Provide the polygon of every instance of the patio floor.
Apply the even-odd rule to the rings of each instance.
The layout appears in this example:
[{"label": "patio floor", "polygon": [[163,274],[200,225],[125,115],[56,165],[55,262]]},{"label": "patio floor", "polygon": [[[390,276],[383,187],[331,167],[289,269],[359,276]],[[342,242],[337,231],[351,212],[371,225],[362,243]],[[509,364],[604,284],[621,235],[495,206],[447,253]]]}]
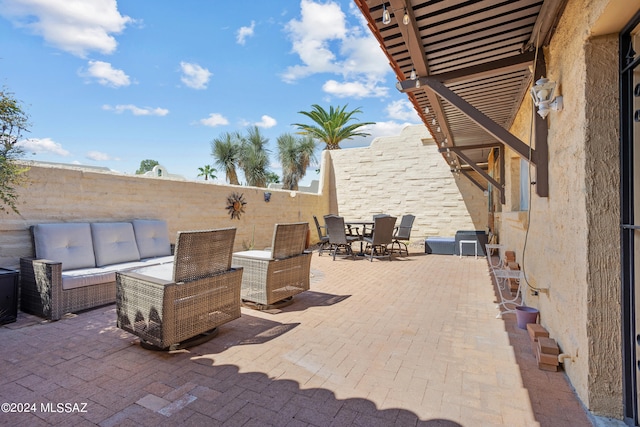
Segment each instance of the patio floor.
[{"label": "patio floor", "polygon": [[410,257],[384,261],[337,259],[314,254],[312,262],[312,290],[296,296],[294,303],[280,311],[260,312],[242,308],[242,317],[221,327],[218,337],[197,347],[169,354],[141,349],[136,337],[117,329],[114,304],[49,323],[21,313],[17,322],[0,328],[0,403],[30,404],[22,413],[0,413],[0,425],[72,425],[317,426],[589,426],[596,422],[580,404],[563,373],[538,370],[526,331],[517,328],[513,314],[496,319],[495,295],[485,259],[413,253]]}]

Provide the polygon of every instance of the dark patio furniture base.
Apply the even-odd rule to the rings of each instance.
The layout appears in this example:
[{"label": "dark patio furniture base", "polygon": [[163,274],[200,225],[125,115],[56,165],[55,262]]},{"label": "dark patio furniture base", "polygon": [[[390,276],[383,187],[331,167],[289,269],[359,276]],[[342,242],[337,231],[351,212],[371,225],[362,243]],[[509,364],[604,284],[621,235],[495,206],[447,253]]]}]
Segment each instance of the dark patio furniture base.
[{"label": "dark patio furniture base", "polygon": [[140,344],[142,348],[149,350],[156,351],[173,351],[185,349],[197,346],[209,341],[218,335],[219,330],[217,327],[210,330],[195,336],[189,339],[179,343],[163,348],[155,345],[149,342],[142,339],[140,340]]},{"label": "dark patio furniture base", "polygon": [[293,302],[293,296],[289,297],[271,304],[262,304],[247,300],[242,300],[243,307],[249,308],[255,310],[262,311],[275,310],[283,308],[292,304]]}]

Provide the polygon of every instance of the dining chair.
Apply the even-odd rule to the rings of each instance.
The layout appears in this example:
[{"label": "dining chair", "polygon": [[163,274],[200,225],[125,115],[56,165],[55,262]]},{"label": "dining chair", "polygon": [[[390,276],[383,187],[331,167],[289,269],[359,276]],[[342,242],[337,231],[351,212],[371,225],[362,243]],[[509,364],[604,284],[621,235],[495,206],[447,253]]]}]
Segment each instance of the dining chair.
[{"label": "dining chair", "polygon": [[415,216],[410,214],[402,215],[401,221],[399,226],[395,228],[392,241],[390,250],[392,253],[397,251],[402,257],[403,250],[401,245],[403,245],[407,257],[408,255],[408,248],[405,242],[410,240],[410,236]]},{"label": "dining chair", "polygon": [[319,248],[318,253],[320,257],[323,252],[329,246],[329,238],[327,234],[327,230],[326,225],[320,225],[318,220],[315,214],[313,217],[317,231],[319,239]]},{"label": "dining chair", "polygon": [[388,246],[392,243],[393,237],[393,233],[397,217],[387,216],[375,217],[371,237],[363,237],[363,241],[367,243],[367,248],[370,252],[370,261],[372,262],[373,258],[387,258],[391,261],[391,253],[388,249]]},{"label": "dining chair", "polygon": [[[362,232],[362,237],[371,237],[372,235],[373,225],[371,226],[364,225]],[[376,218],[387,217],[391,216],[388,214],[376,214],[372,216],[374,223],[376,219]]]},{"label": "dining chair", "polygon": [[345,251],[341,254],[355,258],[355,256],[352,250],[351,245],[353,242],[359,240],[358,236],[346,235],[344,218],[336,215],[326,215],[324,218],[329,238],[330,251],[332,252],[334,261],[339,251]]}]

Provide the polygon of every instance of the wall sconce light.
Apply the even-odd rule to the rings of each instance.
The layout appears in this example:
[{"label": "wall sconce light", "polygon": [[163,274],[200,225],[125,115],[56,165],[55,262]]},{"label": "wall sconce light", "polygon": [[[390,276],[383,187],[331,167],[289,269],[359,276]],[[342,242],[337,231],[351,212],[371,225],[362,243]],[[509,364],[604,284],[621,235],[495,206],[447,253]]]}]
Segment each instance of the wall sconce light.
[{"label": "wall sconce light", "polygon": [[382,23],[385,25],[387,25],[391,23],[391,19],[389,10],[386,7],[386,3],[383,3]]},{"label": "wall sconce light", "polygon": [[264,201],[266,202],[270,202],[271,194],[270,192],[264,192]]},{"label": "wall sconce light", "polygon": [[543,77],[535,82],[535,84],[531,89],[531,93],[535,106],[538,107],[538,113],[544,120],[551,110],[556,111],[561,111],[563,108],[563,98],[560,96],[553,98],[553,94],[557,83],[555,82]]}]

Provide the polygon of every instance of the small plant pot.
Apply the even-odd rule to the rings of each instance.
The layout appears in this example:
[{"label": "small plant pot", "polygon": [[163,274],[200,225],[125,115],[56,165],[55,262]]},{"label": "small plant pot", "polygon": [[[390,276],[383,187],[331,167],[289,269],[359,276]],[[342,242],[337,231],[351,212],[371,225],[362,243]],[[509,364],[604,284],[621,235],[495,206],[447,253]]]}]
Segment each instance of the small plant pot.
[{"label": "small plant pot", "polygon": [[516,312],[517,325],[521,329],[526,329],[526,325],[530,323],[537,323],[537,319],[539,314],[539,310],[535,308],[531,307],[523,306],[515,306]]}]

